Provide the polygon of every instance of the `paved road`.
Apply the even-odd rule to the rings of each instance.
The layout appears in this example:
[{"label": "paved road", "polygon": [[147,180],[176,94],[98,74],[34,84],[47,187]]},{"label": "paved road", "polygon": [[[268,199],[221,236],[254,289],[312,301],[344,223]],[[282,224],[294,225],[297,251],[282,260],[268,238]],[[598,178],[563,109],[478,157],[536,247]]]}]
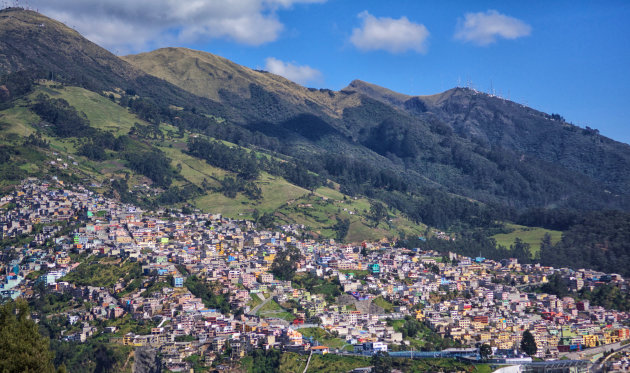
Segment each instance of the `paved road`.
[{"label": "paved road", "polygon": [[170,317],[163,317],[161,321],[157,327],[159,328],[163,326],[162,325],[168,320],[172,320],[171,319]]},{"label": "paved road", "polygon": [[530,283],[517,285],[515,287],[519,289],[528,287],[533,286],[538,286],[544,284],[543,282],[538,282],[534,283]]},{"label": "paved road", "polygon": [[265,299],[262,303],[250,310],[247,314],[250,315],[255,316],[260,309],[261,308],[271,300],[272,300],[273,297],[271,295],[269,298]]},{"label": "paved road", "polygon": [[314,328],[319,327],[322,329],[324,328],[317,324],[301,324],[299,325],[294,325],[293,328],[295,329],[310,328]]},{"label": "paved road", "polygon": [[[591,368],[591,372],[594,373],[598,373],[603,371],[602,369],[608,359],[614,355],[614,353],[605,357],[601,362],[597,362],[592,365]],[[615,349],[615,352],[618,352],[622,350],[630,348],[630,344],[626,344],[626,345],[621,346],[617,349]]]},{"label": "paved road", "polygon": [[311,359],[313,352],[312,350],[311,350],[308,358],[306,366],[303,372],[304,373],[306,373],[308,369]]},{"label": "paved road", "polygon": [[609,344],[574,352],[560,354],[560,356],[565,356],[572,360],[580,360],[584,359],[588,355],[593,355],[607,351],[620,349],[621,345],[618,341],[617,343]]}]

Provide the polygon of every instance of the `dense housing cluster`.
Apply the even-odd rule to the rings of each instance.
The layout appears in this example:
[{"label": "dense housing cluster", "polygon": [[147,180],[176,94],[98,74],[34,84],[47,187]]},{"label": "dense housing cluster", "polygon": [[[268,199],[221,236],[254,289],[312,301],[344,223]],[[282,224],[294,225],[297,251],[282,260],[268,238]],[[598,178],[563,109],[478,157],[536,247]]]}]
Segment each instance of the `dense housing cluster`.
[{"label": "dense housing cluster", "polygon": [[[522,359],[512,353],[519,348],[526,330],[534,336],[538,358],[580,357],[586,349],[612,346],[630,338],[627,312],[604,308],[568,295],[607,286],[626,291],[628,287],[620,275],[518,263],[516,259],[497,261],[465,257],[457,254],[396,247],[387,241],[349,245],[301,239],[300,226],[281,226],[274,230],[260,230],[251,221],[226,219],[220,215],[162,210],[149,212],[105,198],[81,186],[67,186],[56,180],[45,182],[30,178],[12,193],[3,197],[0,221],[3,242],[1,295],[5,298],[35,298],[53,294],[67,303],[34,318],[61,320],[58,338],[69,342],[84,342],[94,336],[107,334],[110,343],[158,348],[168,369],[187,368],[186,356],[199,355],[208,363],[226,354],[235,360],[256,349],[278,349],[302,352],[370,355],[380,351],[438,350],[456,347],[463,354],[470,348],[488,344],[498,359]],[[566,285],[566,297],[540,292],[540,286],[561,281]]]}]

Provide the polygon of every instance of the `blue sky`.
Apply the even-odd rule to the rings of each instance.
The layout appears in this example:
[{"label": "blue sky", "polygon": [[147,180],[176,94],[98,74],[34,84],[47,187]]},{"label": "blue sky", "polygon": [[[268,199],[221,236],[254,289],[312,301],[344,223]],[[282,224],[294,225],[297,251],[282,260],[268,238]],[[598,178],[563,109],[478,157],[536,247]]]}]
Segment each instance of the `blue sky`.
[{"label": "blue sky", "polygon": [[142,52],[165,46],[183,46],[220,55],[248,67],[266,69],[286,76],[307,86],[341,89],[357,78],[411,95],[434,94],[470,81],[477,90],[488,91],[493,87],[496,93],[548,113],[559,113],[575,124],[599,129],[602,134],[630,144],[630,122],[626,113],[630,103],[630,1],[485,1],[263,0],[201,0],[176,3],[168,0],[112,0],[105,2],[94,0],[32,0],[33,7],[74,27],[90,39],[119,54]]}]

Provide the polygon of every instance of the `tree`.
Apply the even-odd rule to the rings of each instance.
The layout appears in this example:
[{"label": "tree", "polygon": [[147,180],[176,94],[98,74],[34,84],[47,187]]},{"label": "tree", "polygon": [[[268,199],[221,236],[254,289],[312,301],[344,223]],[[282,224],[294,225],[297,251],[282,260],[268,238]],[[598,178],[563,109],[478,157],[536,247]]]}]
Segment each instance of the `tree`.
[{"label": "tree", "polygon": [[54,372],[55,370],[52,362],[53,354],[49,348],[49,341],[39,334],[37,326],[34,321],[29,318],[29,309],[26,301],[19,300],[17,301],[8,303],[0,307],[0,358],[0,371],[9,373],[16,372]]},{"label": "tree", "polygon": [[530,356],[534,356],[535,355],[537,351],[537,347],[534,336],[532,334],[529,330],[526,330],[523,334],[523,335],[520,346],[521,350]]},{"label": "tree", "polygon": [[568,289],[566,281],[562,277],[559,273],[554,273],[548,278],[548,282],[542,285],[541,290],[546,293],[555,295],[559,297],[563,297],[568,295]]},{"label": "tree", "polygon": [[366,247],[365,246],[361,248],[361,254],[362,256],[366,256],[368,255],[368,251]]},{"label": "tree", "polygon": [[414,338],[422,328],[422,325],[415,319],[410,317],[406,317],[405,322],[403,325],[402,329],[403,337],[407,337]]},{"label": "tree", "polygon": [[373,365],[372,372],[375,373],[390,373],[392,366],[392,359],[387,352],[379,352],[371,357],[371,361],[372,367]]},{"label": "tree", "polygon": [[279,350],[272,349],[265,351],[261,349],[256,349],[252,351],[251,356],[253,357],[252,372],[259,373],[270,373],[279,371],[281,354]]},{"label": "tree", "polygon": [[257,220],[257,224],[261,227],[265,228],[269,228],[273,227],[275,219],[275,216],[273,212],[266,212]]},{"label": "tree", "polygon": [[487,344],[484,344],[480,347],[479,352],[483,360],[487,360],[488,357],[492,354],[492,350],[491,346]]},{"label": "tree", "polygon": [[221,310],[221,313],[230,313],[230,305],[227,299],[227,296],[220,292],[221,288],[217,283],[208,283],[194,275],[186,278],[184,284],[189,291],[194,295],[202,299],[203,302],[206,307]]},{"label": "tree", "polygon": [[382,220],[388,216],[387,208],[381,203],[376,201],[372,201],[371,204],[370,209],[370,213],[371,217],[375,222],[375,226],[377,226],[380,222]]},{"label": "tree", "polygon": [[349,219],[347,219],[341,218],[337,216],[337,221],[333,227],[336,233],[336,239],[341,242],[344,240],[348,232],[350,226],[350,222]]},{"label": "tree", "polygon": [[540,250],[536,253],[535,257],[535,261],[536,261],[540,262],[542,258],[543,252],[547,253],[548,252],[552,250],[553,250],[553,246],[551,238],[551,236],[549,233],[545,233],[540,243]]},{"label": "tree", "polygon": [[95,356],[96,366],[94,372],[97,373],[101,373],[112,372],[116,361],[113,351],[104,344],[99,344],[94,352]]},{"label": "tree", "polygon": [[519,260],[519,262],[531,262],[531,257],[530,244],[526,243],[520,237],[516,237],[513,245],[510,246],[511,255]]},{"label": "tree", "polygon": [[294,275],[297,268],[297,263],[300,259],[301,255],[299,250],[294,247],[290,247],[278,252],[273,262],[271,267],[271,271],[277,278],[281,280],[288,281],[292,280]]},{"label": "tree", "polygon": [[551,238],[551,236],[547,231],[547,234],[546,232],[541,240],[541,250],[546,249],[544,250],[548,250],[552,249],[553,246]]}]

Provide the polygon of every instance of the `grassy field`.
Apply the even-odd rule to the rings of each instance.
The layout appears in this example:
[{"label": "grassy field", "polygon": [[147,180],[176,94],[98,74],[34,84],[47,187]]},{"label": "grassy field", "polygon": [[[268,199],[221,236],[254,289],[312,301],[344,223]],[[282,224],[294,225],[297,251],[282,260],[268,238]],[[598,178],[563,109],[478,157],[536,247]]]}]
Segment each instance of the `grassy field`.
[{"label": "grassy field", "polygon": [[283,319],[287,321],[292,321],[296,318],[293,314],[287,311],[283,308],[276,302],[273,300],[271,300],[268,302],[258,310],[257,316],[264,318],[276,318]]},{"label": "grassy field", "polygon": [[370,276],[370,272],[366,270],[337,270],[347,275],[351,274],[357,279],[365,279],[369,274]]},{"label": "grassy field", "polygon": [[[342,348],[346,344],[344,340],[336,337],[329,333],[325,330],[321,328],[316,327],[314,328],[303,328],[298,330],[305,337],[311,337],[317,341],[322,345],[326,346],[332,349]],[[351,344],[348,348],[352,348]]]},{"label": "grassy field", "polygon": [[321,187],[317,189],[316,188],[315,192],[317,195],[335,200],[343,200],[344,196],[342,193],[337,190],[329,188],[330,187]]},{"label": "grassy field", "polygon": [[380,239],[384,237],[397,237],[401,231],[410,234],[420,234],[426,228],[422,225],[417,225],[397,213],[390,222],[381,222],[376,228],[373,221],[369,219],[370,200],[363,198],[354,199],[346,196],[332,189],[323,187],[318,189],[312,194],[306,195],[289,204],[282,206],[277,213],[281,220],[288,222],[293,222],[307,226],[322,238],[334,238],[337,234],[332,228],[338,219],[348,219],[350,223],[349,230],[345,238],[345,242],[359,242]]},{"label": "grassy field", "polygon": [[92,126],[118,135],[127,134],[132,127],[137,122],[144,125],[148,124],[141,120],[124,108],[109,99],[98,94],[78,87],[68,86],[61,88],[38,87],[30,97],[35,97],[40,93],[45,93],[54,98],[62,98],[67,101],[72,106],[85,113]]},{"label": "grassy field", "polygon": [[172,161],[171,166],[175,168],[178,164],[181,165],[181,170],[180,174],[188,181],[198,186],[202,185],[204,178],[211,186],[218,187],[219,185],[218,180],[224,177],[228,172],[219,168],[214,167],[202,160],[185,154],[179,147],[175,146],[171,147],[167,146],[159,146],[158,148],[166,154]]},{"label": "grassy field", "polygon": [[261,188],[263,198],[259,201],[252,201],[245,196],[239,193],[236,198],[229,198],[220,193],[211,193],[197,198],[194,202],[195,206],[205,211],[209,212],[220,213],[228,217],[235,218],[251,218],[254,209],[258,209],[261,213],[268,212],[272,212],[284,205],[288,202],[309,193],[308,190],[301,188],[289,183],[282,178],[270,175],[263,172],[255,183]]},{"label": "grassy field", "polygon": [[[468,364],[452,359],[423,359],[419,360],[403,359],[392,359],[392,368],[400,371],[409,372],[426,372],[449,371],[477,373],[490,373],[491,369],[487,364],[473,365]],[[309,366],[307,372],[347,372],[356,368],[372,366],[370,357],[346,356],[342,356],[331,354],[326,355],[312,355],[311,361]],[[308,357],[308,355],[301,355],[294,353],[284,353],[281,358],[279,372],[291,373],[304,371]]]},{"label": "grassy field", "polygon": [[17,105],[13,107],[0,112],[0,133],[4,134],[5,136],[9,134],[14,134],[25,137],[36,131],[29,125],[39,121],[39,117],[31,112],[27,108]]},{"label": "grassy field", "polygon": [[92,261],[89,263],[82,263],[74,270],[63,277],[63,281],[66,281],[80,285],[86,285],[102,287],[112,287],[122,277],[128,280],[133,278],[142,272],[140,266],[137,262],[124,262],[120,263],[117,261]]},{"label": "grassy field", "polygon": [[133,332],[139,334],[147,334],[151,333],[151,328],[156,327],[158,323],[154,321],[150,320],[147,321],[143,320],[138,321],[133,319],[130,314],[127,313],[122,317],[115,319],[110,319],[105,322],[105,326],[114,326],[119,329],[111,336],[116,336],[121,337],[130,332]]},{"label": "grassy field", "polygon": [[440,359],[422,359],[418,360],[402,359],[394,359],[394,368],[406,372],[418,373],[423,372],[454,372],[489,373],[492,371],[489,365],[485,364],[473,365],[462,362],[452,359],[438,358]]},{"label": "grassy field", "polygon": [[[331,354],[325,355],[317,355],[313,354],[307,372],[322,372],[326,373],[347,372],[360,367],[366,367],[371,365],[369,358],[359,357],[340,356]],[[279,372],[284,373],[289,373],[302,372],[306,366],[308,355],[301,355],[294,353],[284,353],[281,358],[281,362]]]},{"label": "grassy field", "polygon": [[390,313],[393,312],[394,308],[393,304],[392,304],[387,301],[381,296],[374,298],[372,302],[376,305],[384,309],[386,313]]},{"label": "grassy field", "polygon": [[[408,336],[403,339],[408,342],[410,347],[416,350],[422,349],[428,342],[430,338],[431,330],[427,328],[421,328],[413,338]],[[405,323],[405,320],[388,320],[387,323],[388,325],[393,327],[396,332],[402,332],[403,327]],[[403,348],[407,350],[410,348],[409,347]]]},{"label": "grassy field", "polygon": [[499,234],[492,236],[498,244],[509,248],[517,237],[531,245],[531,250],[534,255],[540,250],[540,243],[546,232],[551,235],[552,244],[556,243],[561,239],[562,233],[561,231],[557,231],[536,227],[529,227],[513,224],[506,224],[508,228],[514,229],[511,233],[503,234]]},{"label": "grassy field", "polygon": [[251,298],[248,304],[251,307],[249,308],[253,308],[259,305],[263,302],[256,294],[250,294],[250,298]]},{"label": "grassy field", "polygon": [[[0,112],[0,139],[6,142],[12,141],[13,137],[18,136],[19,140],[35,132],[40,118],[28,109],[28,100],[33,101],[38,94],[44,93],[53,98],[64,98],[72,105],[86,114],[92,126],[115,132],[116,134],[126,133],[134,122],[143,122],[125,109],[98,94],[76,87],[52,88],[45,86],[37,86],[33,92],[24,99],[18,100],[14,106]],[[80,142],[73,138],[61,138],[43,135],[50,144],[50,149],[42,153],[55,160],[60,159],[70,165],[76,160],[78,164],[70,167],[75,175],[81,175],[96,180],[101,181],[121,169],[121,165],[113,166],[114,159],[103,162],[94,162],[74,155]],[[19,166],[21,170],[28,172],[44,172],[51,166],[43,167],[47,157],[39,157]],[[112,121],[118,117],[122,118],[119,123]]]}]

